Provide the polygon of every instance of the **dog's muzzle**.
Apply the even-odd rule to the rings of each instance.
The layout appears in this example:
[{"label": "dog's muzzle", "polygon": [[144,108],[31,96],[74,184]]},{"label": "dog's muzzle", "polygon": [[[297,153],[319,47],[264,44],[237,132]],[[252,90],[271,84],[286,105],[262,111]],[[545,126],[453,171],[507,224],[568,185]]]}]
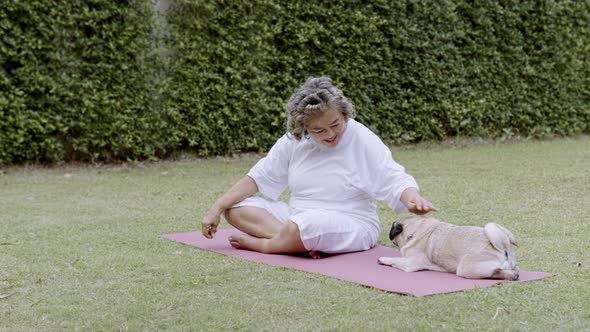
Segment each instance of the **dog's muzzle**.
[{"label": "dog's muzzle", "polygon": [[403,232],[403,226],[402,224],[398,222],[394,222],[392,225],[389,235],[389,239],[392,241],[394,240],[395,236]]}]

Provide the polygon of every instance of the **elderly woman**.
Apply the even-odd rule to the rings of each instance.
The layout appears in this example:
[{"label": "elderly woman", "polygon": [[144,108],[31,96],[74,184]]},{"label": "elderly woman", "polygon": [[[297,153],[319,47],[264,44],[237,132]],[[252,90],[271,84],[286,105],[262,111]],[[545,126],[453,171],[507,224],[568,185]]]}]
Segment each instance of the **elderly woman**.
[{"label": "elderly woman", "polygon": [[[376,245],[379,237],[380,223],[373,200],[383,200],[394,212],[401,213],[409,210],[418,215],[437,210],[429,201],[419,195],[415,179],[406,173],[403,167],[395,162],[388,147],[368,128],[354,120],[355,112],[353,105],[333,83],[328,77],[308,79],[290,98],[287,107],[287,133],[278,139],[267,155],[256,163],[246,176],[240,180],[215,202],[202,221],[202,234],[209,239],[214,237],[222,214],[231,225],[245,233],[229,237],[232,247],[266,253],[295,253],[308,252],[312,258],[320,258],[320,252],[331,254],[367,250]],[[276,200],[288,186],[291,191],[289,204]]]}]

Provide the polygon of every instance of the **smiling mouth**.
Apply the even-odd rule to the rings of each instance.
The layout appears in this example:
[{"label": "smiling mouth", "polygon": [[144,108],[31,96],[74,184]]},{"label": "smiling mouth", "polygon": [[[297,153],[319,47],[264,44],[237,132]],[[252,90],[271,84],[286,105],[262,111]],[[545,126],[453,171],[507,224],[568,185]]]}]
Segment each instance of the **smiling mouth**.
[{"label": "smiling mouth", "polygon": [[326,139],[325,142],[330,143],[334,143],[336,141],[337,137],[336,135],[335,137],[334,137],[330,139]]}]

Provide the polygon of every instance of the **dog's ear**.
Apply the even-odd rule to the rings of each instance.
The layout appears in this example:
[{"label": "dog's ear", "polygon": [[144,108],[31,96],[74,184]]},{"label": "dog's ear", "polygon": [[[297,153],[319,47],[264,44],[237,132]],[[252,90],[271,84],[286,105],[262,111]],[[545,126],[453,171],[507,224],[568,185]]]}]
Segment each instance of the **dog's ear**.
[{"label": "dog's ear", "polygon": [[397,235],[403,232],[403,226],[402,224],[398,222],[394,222],[392,225],[389,235],[389,238],[392,242],[396,235]]}]

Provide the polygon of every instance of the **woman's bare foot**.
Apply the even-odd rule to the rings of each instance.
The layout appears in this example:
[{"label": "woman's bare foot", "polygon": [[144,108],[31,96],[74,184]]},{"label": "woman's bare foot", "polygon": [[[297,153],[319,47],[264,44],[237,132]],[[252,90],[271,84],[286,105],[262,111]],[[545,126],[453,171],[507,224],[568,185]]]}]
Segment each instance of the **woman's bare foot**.
[{"label": "woman's bare foot", "polygon": [[262,250],[264,246],[263,241],[267,239],[258,238],[251,236],[247,234],[237,234],[235,235],[231,235],[228,239],[232,247],[237,249],[250,250],[252,251],[265,252]]},{"label": "woman's bare foot", "polygon": [[[271,238],[260,238],[247,234],[239,234],[231,235],[228,239],[233,248],[272,254],[292,254],[309,252],[302,243],[297,223],[289,222],[282,226],[278,234],[275,235]],[[319,258],[319,254],[316,252],[312,252],[308,254],[313,258]]]},{"label": "woman's bare foot", "polygon": [[320,259],[321,257],[321,256],[320,252],[314,251],[313,250],[308,252],[309,256],[313,259]]}]

